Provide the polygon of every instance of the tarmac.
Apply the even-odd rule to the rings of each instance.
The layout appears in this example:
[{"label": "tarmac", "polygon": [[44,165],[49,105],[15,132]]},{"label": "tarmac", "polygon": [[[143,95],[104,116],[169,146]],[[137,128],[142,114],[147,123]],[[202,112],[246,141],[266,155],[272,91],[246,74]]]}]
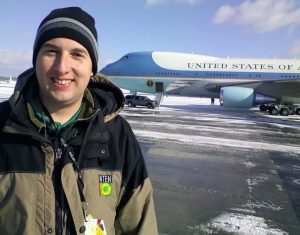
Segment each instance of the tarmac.
[{"label": "tarmac", "polygon": [[261,112],[256,108],[248,110],[227,108],[216,105],[209,105],[209,99],[203,103],[195,102],[186,103],[174,102],[164,102],[159,109],[135,108],[125,108],[122,114],[130,124],[137,137],[144,155],[148,170],[154,189],[154,197],[159,231],[160,235],[238,234],[271,235],[296,235],[300,233],[300,116],[272,116]]}]

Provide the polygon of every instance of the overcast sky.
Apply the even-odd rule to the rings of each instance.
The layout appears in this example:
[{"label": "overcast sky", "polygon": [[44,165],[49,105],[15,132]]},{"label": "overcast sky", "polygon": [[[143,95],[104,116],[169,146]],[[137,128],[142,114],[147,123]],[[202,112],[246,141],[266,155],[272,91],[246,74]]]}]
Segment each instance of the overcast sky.
[{"label": "overcast sky", "polygon": [[43,18],[54,8],[70,6],[79,6],[95,17],[98,34],[98,39],[100,46],[100,55],[99,68],[118,59],[128,52],[139,51],[165,51],[191,53],[222,57],[259,58],[300,58],[300,0],[294,0],[116,0],[112,1],[104,0],[28,0],[24,1],[14,0],[0,1],[0,75],[11,75],[16,76],[31,65],[32,48],[37,28]]}]

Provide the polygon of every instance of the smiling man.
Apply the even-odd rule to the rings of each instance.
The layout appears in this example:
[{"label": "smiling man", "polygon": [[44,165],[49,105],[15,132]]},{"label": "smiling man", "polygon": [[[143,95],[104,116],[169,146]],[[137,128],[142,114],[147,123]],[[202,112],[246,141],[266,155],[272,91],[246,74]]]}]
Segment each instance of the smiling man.
[{"label": "smiling man", "polygon": [[2,235],[21,234],[35,235],[46,234],[109,234],[128,234],[153,235],[158,234],[152,192],[152,187],[141,151],[136,139],[129,125],[119,114],[123,107],[124,99],[121,90],[97,73],[98,55],[97,33],[93,18],[80,8],[71,7],[53,10],[41,23],[38,29],[33,50],[33,67],[19,76],[14,93],[9,100],[0,104],[0,230]]},{"label": "smiling man", "polygon": [[92,72],[92,62],[87,49],[79,43],[73,40],[65,38],[54,38],[43,44],[37,56],[36,65],[36,74],[40,90],[39,94],[42,102],[50,113],[52,118],[63,123],[70,119],[70,115],[75,113],[80,107],[85,90],[93,73]]}]

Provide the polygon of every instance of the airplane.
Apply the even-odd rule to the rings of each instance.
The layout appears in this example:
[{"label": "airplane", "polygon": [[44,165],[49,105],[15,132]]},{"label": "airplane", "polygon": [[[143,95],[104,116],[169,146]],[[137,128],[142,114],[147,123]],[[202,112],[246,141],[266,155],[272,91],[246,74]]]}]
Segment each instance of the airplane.
[{"label": "airplane", "polygon": [[128,53],[115,62],[105,66],[100,72],[110,79],[114,83],[121,88],[126,89],[135,94],[138,92],[149,93],[156,93],[156,98],[159,102],[164,95],[173,95],[195,97],[220,98],[220,104],[226,107],[245,108],[249,108],[253,106],[260,105],[260,110],[265,111],[268,109],[271,114],[279,114],[286,115],[296,113],[300,115],[300,107],[293,104],[300,104],[300,60],[292,59],[261,59],[223,58],[193,54],[170,52],[146,51]]}]

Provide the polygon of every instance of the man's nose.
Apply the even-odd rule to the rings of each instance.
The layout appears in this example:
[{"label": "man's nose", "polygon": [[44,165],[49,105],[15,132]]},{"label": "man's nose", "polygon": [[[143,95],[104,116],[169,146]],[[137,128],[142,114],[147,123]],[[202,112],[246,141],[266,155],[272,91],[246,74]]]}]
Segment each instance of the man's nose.
[{"label": "man's nose", "polygon": [[69,56],[68,57],[67,53],[60,53],[57,57],[55,61],[55,68],[58,72],[63,73],[65,73],[69,71],[70,67],[70,63]]}]

